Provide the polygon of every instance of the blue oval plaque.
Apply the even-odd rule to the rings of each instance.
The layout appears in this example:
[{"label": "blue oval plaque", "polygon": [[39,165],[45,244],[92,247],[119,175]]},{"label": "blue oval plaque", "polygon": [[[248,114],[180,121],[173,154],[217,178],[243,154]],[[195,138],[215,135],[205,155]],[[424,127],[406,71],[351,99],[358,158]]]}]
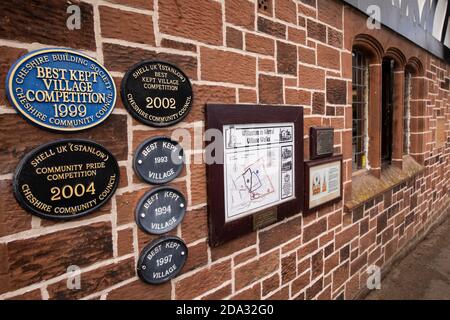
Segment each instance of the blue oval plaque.
[{"label": "blue oval plaque", "polygon": [[112,113],[116,100],[116,90],[114,82],[107,70],[92,58],[79,52],[69,49],[50,48],[31,52],[18,59],[9,71],[6,80],[6,93],[11,103],[23,117],[44,128],[60,131],[77,131],[90,128],[101,123]]}]

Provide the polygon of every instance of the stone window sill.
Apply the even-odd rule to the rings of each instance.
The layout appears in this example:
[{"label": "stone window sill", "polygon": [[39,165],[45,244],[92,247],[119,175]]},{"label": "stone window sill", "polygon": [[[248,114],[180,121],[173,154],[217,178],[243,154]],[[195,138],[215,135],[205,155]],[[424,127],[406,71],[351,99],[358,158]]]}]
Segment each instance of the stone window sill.
[{"label": "stone window sill", "polygon": [[385,168],[381,171],[381,178],[379,179],[367,172],[361,175],[353,176],[352,181],[352,192],[351,199],[345,203],[345,210],[349,212],[366,202],[401,184],[420,173],[426,168],[419,164],[410,156],[404,156],[403,161],[403,170],[397,167],[392,165]]}]

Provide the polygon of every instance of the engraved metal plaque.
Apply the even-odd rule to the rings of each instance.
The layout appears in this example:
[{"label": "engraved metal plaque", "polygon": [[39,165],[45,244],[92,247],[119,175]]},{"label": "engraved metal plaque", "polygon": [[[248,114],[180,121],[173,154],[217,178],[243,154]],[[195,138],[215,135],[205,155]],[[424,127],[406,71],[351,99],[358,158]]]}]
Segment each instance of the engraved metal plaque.
[{"label": "engraved metal plaque", "polygon": [[68,220],[84,216],[98,209],[107,202],[114,193],[119,183],[119,166],[113,155],[102,146],[87,140],[72,139],[68,140],[61,140],[44,145],[27,154],[19,164],[14,176],[14,194],[20,205],[28,211],[42,218]]},{"label": "engraved metal plaque", "polygon": [[175,188],[167,187],[160,187],[147,192],[140,201],[136,209],[136,222],[143,231],[153,234],[162,234],[173,230],[183,220],[186,210],[186,201],[182,193]]},{"label": "engraved metal plaque", "polygon": [[192,87],[188,78],[180,69],[173,65],[166,62],[158,61],[143,61],[133,66],[125,75],[122,81],[121,88],[121,95],[124,104],[132,116],[139,121],[147,125],[157,127],[166,127],[180,122],[189,113],[193,99]]},{"label": "engraved metal plaque", "polygon": [[277,209],[275,206],[274,208],[268,209],[264,211],[257,213],[253,215],[253,228],[254,230],[261,229],[274,223],[278,221]]},{"label": "engraved metal plaque", "polygon": [[145,282],[151,284],[160,284],[166,282],[175,277],[180,273],[187,259],[188,253],[188,249],[183,240],[177,237],[167,237],[169,236],[156,239],[143,249],[139,258],[137,266],[137,272],[139,277]]},{"label": "engraved metal plaque", "polygon": [[310,148],[310,156],[312,160],[316,159],[332,156],[334,152],[334,128],[325,128],[311,127],[310,132],[310,141],[311,139]]},{"label": "engraved metal plaque", "polygon": [[183,168],[184,159],[183,150],[180,144],[167,137],[154,137],[144,142],[137,148],[134,159],[134,169],[138,176],[146,182],[152,184],[164,184],[169,182],[176,178],[181,172]]}]

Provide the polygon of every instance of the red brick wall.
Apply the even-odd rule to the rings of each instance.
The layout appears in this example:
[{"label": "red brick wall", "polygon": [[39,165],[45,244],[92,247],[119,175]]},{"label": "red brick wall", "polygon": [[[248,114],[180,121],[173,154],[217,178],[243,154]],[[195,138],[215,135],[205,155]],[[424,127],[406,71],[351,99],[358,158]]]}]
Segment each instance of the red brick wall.
[{"label": "red brick wall", "polygon": [[[436,139],[437,116],[446,118],[445,132],[448,138],[450,66],[430,55],[388,30],[366,31],[365,18],[336,0],[267,0],[267,10],[258,8],[257,1],[240,0],[152,1],[137,0],[71,1],[80,5],[82,16],[81,30],[66,29],[66,1],[60,0],[0,1],[0,83],[4,83],[7,70],[18,57],[31,50],[47,47],[61,46],[79,49],[94,57],[106,66],[119,84],[126,70],[139,60],[156,58],[174,63],[185,71],[193,83],[195,101],[191,112],[183,123],[168,129],[152,129],[133,120],[119,100],[111,117],[102,125],[92,130],[63,136],[89,138],[103,144],[115,154],[121,167],[122,181],[116,195],[100,212],[75,221],[58,223],[42,220],[23,211],[15,201],[12,192],[12,172],[25,153],[44,143],[62,137],[27,124],[6,101],[4,86],[0,90],[0,299],[60,299],[71,298],[112,299],[245,299],[308,299],[353,298],[366,283],[368,265],[386,266],[393,257],[444,215],[448,206],[449,142],[437,149]],[[134,221],[134,209],[138,200],[149,188],[133,174],[132,157],[137,144],[154,135],[170,135],[175,128],[189,128],[193,139],[184,146],[191,158],[202,153],[201,131],[204,125],[204,106],[205,102],[302,105],[305,109],[305,133],[314,125],[334,126],[336,130],[335,151],[345,155],[345,199],[351,197],[351,47],[356,34],[368,31],[385,49],[400,46],[406,58],[417,57],[425,68],[424,109],[417,119],[421,126],[425,171],[349,212],[341,203],[307,216],[299,214],[288,220],[243,237],[218,248],[210,248],[207,243],[206,177],[204,165],[189,164],[182,175],[172,183],[188,197],[189,209],[183,222],[173,233],[184,239],[189,247],[189,257],[181,275],[164,285],[150,287],[140,282],[135,274],[135,266],[140,250],[155,237],[141,233]],[[66,268],[71,265],[82,267],[81,290],[72,291],[66,288]],[[307,158],[309,139],[305,138],[304,146]]]}]

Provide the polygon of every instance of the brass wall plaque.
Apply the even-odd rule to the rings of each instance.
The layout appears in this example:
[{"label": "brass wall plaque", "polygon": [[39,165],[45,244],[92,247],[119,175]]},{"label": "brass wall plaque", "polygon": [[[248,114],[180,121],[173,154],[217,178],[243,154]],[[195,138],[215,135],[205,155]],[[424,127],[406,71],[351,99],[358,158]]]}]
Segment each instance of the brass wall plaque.
[{"label": "brass wall plaque", "polygon": [[261,229],[274,223],[278,221],[277,209],[275,206],[274,208],[268,209],[264,211],[257,213],[253,215],[253,226],[254,230],[256,230]]},{"label": "brass wall plaque", "polygon": [[334,152],[334,128],[327,128],[311,127],[310,132],[310,157],[312,160],[327,157],[332,156]]}]

